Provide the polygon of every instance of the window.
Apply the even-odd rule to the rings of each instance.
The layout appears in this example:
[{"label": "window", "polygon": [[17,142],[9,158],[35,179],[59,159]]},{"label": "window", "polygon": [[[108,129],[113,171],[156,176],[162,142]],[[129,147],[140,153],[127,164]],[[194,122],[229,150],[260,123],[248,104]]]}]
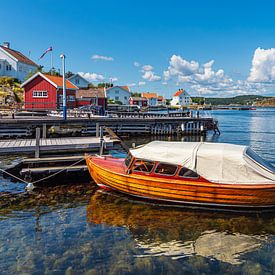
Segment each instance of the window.
[{"label": "window", "polygon": [[133,166],[133,171],[149,173],[153,170],[154,164],[155,163],[151,161],[141,160],[136,160]]},{"label": "window", "polygon": [[76,78],[75,83],[78,84],[79,84],[79,80],[80,79]]},{"label": "window", "polygon": [[128,167],[130,164],[132,157],[129,153],[125,159],[125,165]]},{"label": "window", "polygon": [[0,63],[0,70],[2,66]]},{"label": "window", "polygon": [[187,168],[183,167],[184,168],[180,168],[182,169],[180,170],[178,175],[181,177],[190,178],[197,178],[200,176],[197,173]]},{"label": "window", "polygon": [[48,91],[33,91],[33,98],[47,98],[48,96]]},{"label": "window", "polygon": [[67,101],[75,101],[75,97],[71,95],[67,96]]},{"label": "window", "polygon": [[173,175],[175,174],[177,170],[177,166],[175,165],[169,164],[159,163],[156,168],[155,171],[156,174],[167,175]]},{"label": "window", "polygon": [[247,148],[245,152],[245,155],[255,162],[262,166],[266,169],[272,172],[273,174],[275,171],[275,167],[271,164],[270,163],[263,159],[258,155],[250,148]]},{"label": "window", "polygon": [[11,67],[12,69],[11,65],[6,65],[6,69],[7,71],[11,71]]},{"label": "window", "polygon": [[22,69],[22,66],[19,66],[19,70],[21,73]]},{"label": "window", "polygon": [[116,90],[115,93],[118,94],[119,94],[119,90]]},{"label": "window", "polygon": [[119,99],[118,95],[117,97],[116,95],[115,100],[118,101]]},{"label": "window", "polygon": [[127,100],[127,96],[125,96],[124,99]]}]

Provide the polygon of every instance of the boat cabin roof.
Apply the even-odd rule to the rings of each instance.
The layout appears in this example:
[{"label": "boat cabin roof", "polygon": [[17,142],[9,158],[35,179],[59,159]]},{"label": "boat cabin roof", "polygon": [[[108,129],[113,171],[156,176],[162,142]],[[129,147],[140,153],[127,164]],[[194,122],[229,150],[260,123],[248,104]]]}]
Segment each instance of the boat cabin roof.
[{"label": "boat cabin roof", "polygon": [[[130,150],[132,156],[136,158],[175,164],[180,165],[197,172],[200,175],[210,181],[231,184],[246,184],[275,183],[274,167],[263,160],[253,151],[249,147],[240,145],[221,143],[193,142],[176,142],[154,141]],[[254,154],[248,153],[250,151]]]}]

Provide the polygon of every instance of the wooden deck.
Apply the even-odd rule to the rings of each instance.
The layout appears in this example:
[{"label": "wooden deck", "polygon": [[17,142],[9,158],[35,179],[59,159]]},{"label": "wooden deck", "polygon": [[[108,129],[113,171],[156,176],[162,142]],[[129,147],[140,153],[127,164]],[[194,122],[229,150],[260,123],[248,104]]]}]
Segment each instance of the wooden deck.
[{"label": "wooden deck", "polygon": [[[40,139],[39,152],[69,152],[86,151],[99,150],[100,146],[100,139],[96,137],[77,137],[73,138],[56,138]],[[8,154],[27,153],[31,153],[35,152],[36,146],[36,139],[18,139],[16,140],[12,139],[10,140],[0,140],[0,154]],[[108,138],[109,137],[104,137],[105,148],[112,148],[114,143],[116,140]]]}]

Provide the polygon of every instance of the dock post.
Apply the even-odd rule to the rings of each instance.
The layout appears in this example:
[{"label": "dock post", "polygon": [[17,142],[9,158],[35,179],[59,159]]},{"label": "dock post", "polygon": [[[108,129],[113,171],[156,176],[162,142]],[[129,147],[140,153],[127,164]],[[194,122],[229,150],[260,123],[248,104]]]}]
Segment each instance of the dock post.
[{"label": "dock post", "polygon": [[40,147],[39,149],[40,143],[40,129],[38,126],[36,129],[36,139],[35,154],[35,158],[39,158],[40,154]]},{"label": "dock post", "polygon": [[46,139],[47,135],[47,130],[45,122],[43,125],[42,132],[42,138],[45,139]]},{"label": "dock post", "polygon": [[96,136],[98,139],[99,135],[99,123],[96,123]]},{"label": "dock post", "polygon": [[103,155],[104,145],[103,131],[103,127],[100,127],[100,154],[99,152],[100,156]]}]

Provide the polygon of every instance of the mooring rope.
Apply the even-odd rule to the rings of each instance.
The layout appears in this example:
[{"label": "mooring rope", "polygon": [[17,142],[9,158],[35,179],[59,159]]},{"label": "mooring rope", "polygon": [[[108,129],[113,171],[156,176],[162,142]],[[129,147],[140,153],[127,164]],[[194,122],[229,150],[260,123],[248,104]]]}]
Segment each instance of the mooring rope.
[{"label": "mooring rope", "polygon": [[5,170],[0,168],[0,171],[28,185],[26,187],[27,189],[28,190],[32,190],[34,188],[34,184],[35,184],[48,179],[53,177],[62,172],[75,165],[79,163],[85,159],[84,155],[82,158],[70,165],[59,170],[53,174],[52,174],[41,179],[37,180],[33,182],[29,182],[14,175],[10,173]]}]

